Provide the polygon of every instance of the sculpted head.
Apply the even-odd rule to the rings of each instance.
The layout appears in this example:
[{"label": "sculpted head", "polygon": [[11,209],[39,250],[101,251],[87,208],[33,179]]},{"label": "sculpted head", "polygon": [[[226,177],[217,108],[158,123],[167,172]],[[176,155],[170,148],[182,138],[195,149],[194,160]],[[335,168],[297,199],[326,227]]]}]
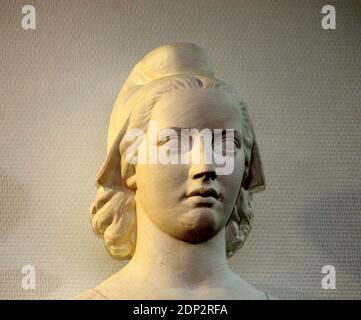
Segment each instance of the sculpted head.
[{"label": "sculpted head", "polygon": [[[97,176],[98,191],[91,212],[92,225],[96,234],[103,237],[108,251],[115,259],[131,258],[134,253],[137,235],[136,225],[137,207],[141,206],[152,222],[160,231],[185,242],[196,243],[207,241],[225,227],[227,256],[229,256],[242,246],[250,231],[253,214],[251,203],[253,193],[264,189],[265,184],[262,166],[253,128],[244,102],[239,98],[237,92],[227,84],[213,77],[213,68],[209,59],[200,47],[186,43],[176,43],[155,49],[140,61],[134,68],[119,95],[113,109],[109,128],[107,157]],[[149,161],[151,153],[156,154],[156,162]],[[193,157],[195,150],[200,155],[196,162]],[[148,161],[139,161],[141,156]]]}]

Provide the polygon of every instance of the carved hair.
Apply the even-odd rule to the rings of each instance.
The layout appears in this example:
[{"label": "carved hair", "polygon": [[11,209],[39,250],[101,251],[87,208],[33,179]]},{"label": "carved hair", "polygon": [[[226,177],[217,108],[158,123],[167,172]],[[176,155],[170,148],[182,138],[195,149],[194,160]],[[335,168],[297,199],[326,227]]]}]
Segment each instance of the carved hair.
[{"label": "carved hair", "polygon": [[[187,90],[191,89],[204,90],[214,90],[222,94],[231,95],[237,99],[242,121],[242,141],[245,157],[245,169],[241,188],[234,209],[226,226],[226,248],[227,256],[230,256],[243,245],[251,229],[253,215],[252,204],[252,193],[256,187],[264,189],[263,172],[258,173],[262,175],[261,184],[249,186],[250,180],[258,171],[262,171],[253,129],[245,104],[238,96],[237,92],[227,84],[217,79],[198,75],[180,75],[175,74],[155,80],[148,84],[149,89],[137,97],[135,105],[123,127],[118,147],[120,171],[121,184],[115,184],[99,185],[95,200],[91,209],[92,227],[96,234],[104,238],[105,246],[112,257],[119,259],[128,259],[132,257],[135,251],[136,235],[136,213],[134,195],[134,191],[126,187],[125,182],[127,178],[134,174],[134,166],[125,161],[125,154],[130,142],[123,138],[128,130],[135,128],[143,129],[145,133],[154,106],[164,94],[176,90]],[[252,165],[252,158],[255,154],[259,163]]]}]

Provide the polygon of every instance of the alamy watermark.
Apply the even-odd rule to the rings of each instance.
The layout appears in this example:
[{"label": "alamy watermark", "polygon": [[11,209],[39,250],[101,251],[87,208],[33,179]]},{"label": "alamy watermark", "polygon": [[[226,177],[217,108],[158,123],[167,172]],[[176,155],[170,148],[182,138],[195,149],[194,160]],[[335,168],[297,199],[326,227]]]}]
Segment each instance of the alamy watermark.
[{"label": "alamy watermark", "polygon": [[21,25],[24,30],[35,30],[36,28],[36,11],[34,6],[30,5],[24,5],[22,8],[22,14],[24,14],[21,21]]},{"label": "alamy watermark", "polygon": [[237,152],[242,146],[240,133],[236,130],[232,129],[212,129],[205,128],[200,130],[196,128],[164,128],[158,132],[158,126],[156,121],[150,121],[147,133],[141,129],[137,128],[130,129],[125,136],[125,141],[132,142],[126,151],[126,161],[134,165],[137,164],[202,164],[213,165],[217,175],[228,175],[232,173],[234,169],[234,159]]},{"label": "alamy watermark", "polygon": [[[23,16],[21,21],[21,25],[24,30],[36,30],[36,10],[33,5],[27,4],[22,7],[21,11],[24,16]],[[336,8],[332,5],[324,5],[321,9],[321,13],[323,16],[321,21],[321,25],[323,29],[327,30],[331,29],[332,30],[336,29]]]},{"label": "alamy watermark", "polygon": [[22,278],[21,285],[24,290],[34,290],[36,287],[36,276],[35,267],[31,265],[24,265],[22,268],[22,274],[24,274],[24,276]]},{"label": "alamy watermark", "polygon": [[326,5],[322,7],[321,12],[321,13],[325,15],[322,17],[321,24],[322,28],[326,30],[330,29],[332,30],[336,29],[336,10],[334,6],[330,5]]},{"label": "alamy watermark", "polygon": [[332,289],[336,289],[336,271],[334,266],[330,265],[324,265],[321,270],[322,274],[326,274],[322,279],[321,284],[322,288],[326,290]]}]

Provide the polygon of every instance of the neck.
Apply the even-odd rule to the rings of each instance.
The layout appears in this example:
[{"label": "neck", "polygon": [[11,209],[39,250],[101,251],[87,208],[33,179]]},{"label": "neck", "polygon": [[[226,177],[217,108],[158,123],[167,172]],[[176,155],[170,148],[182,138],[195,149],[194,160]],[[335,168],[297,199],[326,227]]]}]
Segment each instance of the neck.
[{"label": "neck", "polygon": [[138,275],[142,275],[146,279],[152,278],[155,281],[161,280],[165,285],[186,287],[190,288],[214,285],[227,278],[231,272],[227,264],[227,260],[225,250],[225,232],[224,227],[219,233],[209,240],[205,242],[197,244],[189,243],[176,239],[161,231],[154,225],[140,204],[137,201],[137,241],[135,253],[133,257],[126,267],[126,269],[136,271]]}]

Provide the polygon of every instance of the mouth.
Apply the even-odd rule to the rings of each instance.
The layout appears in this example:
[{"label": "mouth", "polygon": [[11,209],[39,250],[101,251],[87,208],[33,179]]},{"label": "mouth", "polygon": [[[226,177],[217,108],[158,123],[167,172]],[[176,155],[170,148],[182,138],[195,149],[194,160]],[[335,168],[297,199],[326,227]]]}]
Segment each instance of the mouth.
[{"label": "mouth", "polygon": [[203,201],[207,200],[207,202],[217,200],[219,199],[220,195],[214,188],[200,188],[187,193],[186,196],[188,198],[193,198],[196,200]]}]

